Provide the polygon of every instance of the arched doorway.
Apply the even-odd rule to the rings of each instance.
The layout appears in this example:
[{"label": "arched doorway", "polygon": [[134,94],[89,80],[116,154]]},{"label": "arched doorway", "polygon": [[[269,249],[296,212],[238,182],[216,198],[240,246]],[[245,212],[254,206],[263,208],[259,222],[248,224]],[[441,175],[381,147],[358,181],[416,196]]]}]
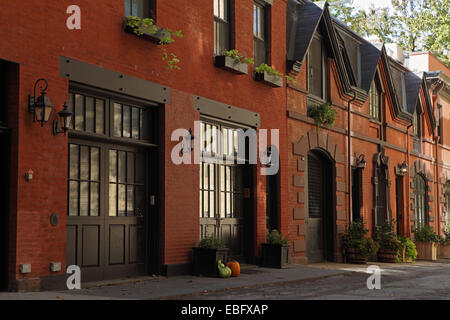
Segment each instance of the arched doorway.
[{"label": "arched doorway", "polygon": [[334,186],[333,163],[331,159],[323,152],[318,149],[315,149],[308,152],[308,210],[306,240],[306,255],[310,263],[325,261],[334,261],[334,228],[335,224],[334,213],[334,203],[333,190]]}]

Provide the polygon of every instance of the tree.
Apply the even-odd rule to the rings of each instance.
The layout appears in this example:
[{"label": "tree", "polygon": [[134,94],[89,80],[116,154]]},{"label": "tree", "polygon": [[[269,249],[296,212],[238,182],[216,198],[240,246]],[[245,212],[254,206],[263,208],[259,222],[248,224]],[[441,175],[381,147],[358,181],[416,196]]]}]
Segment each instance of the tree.
[{"label": "tree", "polygon": [[373,6],[367,10],[357,10],[353,5],[353,0],[329,0],[331,14],[347,25],[350,29],[364,37],[376,36],[384,42],[393,42],[397,43],[407,51],[415,52],[420,51],[430,51],[450,67],[450,18],[449,14],[450,0],[392,0],[392,4],[391,8],[376,8]]}]

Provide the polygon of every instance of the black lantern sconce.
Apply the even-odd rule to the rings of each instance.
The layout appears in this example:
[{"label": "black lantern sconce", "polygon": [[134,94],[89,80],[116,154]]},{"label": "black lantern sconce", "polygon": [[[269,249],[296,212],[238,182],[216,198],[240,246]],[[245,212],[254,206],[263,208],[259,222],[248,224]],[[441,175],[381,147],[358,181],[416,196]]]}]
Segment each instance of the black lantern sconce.
[{"label": "black lantern sconce", "polygon": [[[34,95],[29,97],[29,102],[28,111],[34,114],[34,119],[32,120],[38,122],[43,126],[45,122],[48,122],[51,116],[53,109],[53,107],[48,96],[46,96],[46,91],[48,87],[48,82],[44,78],[40,78],[35,82],[34,89]],[[40,86],[40,93],[39,97],[36,97],[36,88],[39,82],[44,82],[46,86]]]},{"label": "black lantern sconce", "polygon": [[408,166],[406,162],[404,160],[404,162],[398,165],[398,167],[397,174],[401,176],[405,176],[408,172]]},{"label": "black lantern sconce", "polygon": [[[194,150],[194,141],[195,137],[192,133],[192,129],[190,127],[189,131],[189,135],[188,135],[184,138],[184,142],[183,142],[181,151],[183,154],[186,150],[186,153],[189,153]],[[186,142],[186,147],[185,145]]]},{"label": "black lantern sconce", "polygon": [[265,154],[267,158],[267,162],[262,164],[261,166],[264,167],[268,168],[271,167],[272,159],[272,146],[269,146],[264,153]]},{"label": "black lantern sconce", "polygon": [[357,157],[356,162],[356,167],[360,169],[362,169],[366,168],[367,163],[365,159],[365,155],[363,154],[361,154]]},{"label": "black lantern sconce", "polygon": [[64,109],[62,111],[58,112],[59,120],[57,119],[56,118],[53,122],[53,132],[55,136],[59,135],[60,133],[64,133],[64,136],[70,127],[70,123],[72,118],[72,112],[68,110],[67,104],[65,101],[64,105]]}]

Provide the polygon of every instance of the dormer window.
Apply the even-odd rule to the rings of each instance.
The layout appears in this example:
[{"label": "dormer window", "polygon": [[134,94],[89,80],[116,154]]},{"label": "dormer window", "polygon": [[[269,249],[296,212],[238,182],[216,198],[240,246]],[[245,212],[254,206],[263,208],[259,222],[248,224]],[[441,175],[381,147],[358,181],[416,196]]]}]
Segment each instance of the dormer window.
[{"label": "dormer window", "polygon": [[381,91],[378,86],[375,80],[374,80],[369,91],[369,101],[370,117],[375,120],[380,121],[381,117]]},{"label": "dormer window", "polygon": [[327,57],[326,48],[323,41],[322,37],[320,35],[316,35],[313,39],[310,46],[307,58],[307,87],[309,94],[326,102],[327,98],[327,86],[328,82],[327,71]]}]

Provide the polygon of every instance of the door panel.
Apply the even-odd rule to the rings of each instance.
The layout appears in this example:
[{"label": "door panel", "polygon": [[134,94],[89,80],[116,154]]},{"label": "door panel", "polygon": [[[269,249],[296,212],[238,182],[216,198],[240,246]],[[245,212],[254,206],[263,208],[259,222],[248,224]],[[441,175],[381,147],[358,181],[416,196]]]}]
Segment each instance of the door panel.
[{"label": "door panel", "polygon": [[323,214],[323,181],[322,166],[319,158],[311,154],[312,155],[308,155],[308,198],[309,214],[307,222],[307,254],[309,262],[318,262],[323,260],[323,228],[322,224]]},{"label": "door panel", "polygon": [[67,263],[82,266],[82,275],[87,275],[82,281],[97,280],[120,276],[139,274],[144,272],[144,247],[145,235],[144,218],[147,213],[146,199],[147,189],[147,166],[148,156],[144,149],[97,143],[71,139],[69,146],[69,179],[68,183],[69,193],[68,199],[69,203],[67,226]]},{"label": "door panel", "polygon": [[333,173],[331,161],[324,155],[318,152],[310,152],[308,155],[308,210],[306,242],[306,250],[308,261],[312,263],[324,261],[324,260],[333,261],[334,257],[334,233],[335,221],[333,212],[334,208],[334,198],[335,188],[333,182]]}]

